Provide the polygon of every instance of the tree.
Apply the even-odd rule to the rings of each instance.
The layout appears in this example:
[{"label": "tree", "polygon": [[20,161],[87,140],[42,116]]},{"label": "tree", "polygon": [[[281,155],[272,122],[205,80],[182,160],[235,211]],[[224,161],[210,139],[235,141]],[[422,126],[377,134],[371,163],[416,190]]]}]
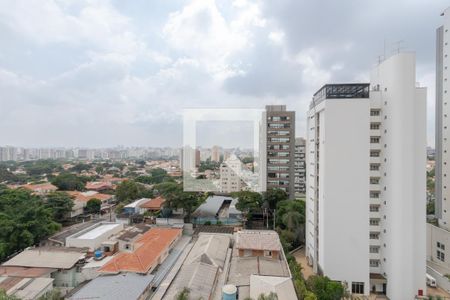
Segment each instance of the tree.
[{"label": "tree", "polygon": [[57,176],[52,180],[52,184],[53,184],[58,187],[58,189],[65,191],[71,191],[76,190],[80,191],[84,190],[85,186],[85,184],[82,179],[75,175],[75,174],[68,173],[64,173]]},{"label": "tree", "polygon": [[284,201],[288,199],[288,195],[284,190],[278,189],[268,189],[267,191],[263,193],[263,201],[268,203],[270,208],[271,209],[275,209],[277,205],[278,202]]},{"label": "tree", "polygon": [[[38,300],[59,300],[63,299],[62,294],[61,296],[61,291],[58,289],[55,288],[51,290],[45,293],[45,294],[38,298]],[[0,300],[2,299],[0,296]]]},{"label": "tree", "polygon": [[178,293],[176,297],[176,300],[189,300],[190,289],[189,291],[189,289],[185,287],[186,288],[182,288],[184,289]]},{"label": "tree", "polygon": [[151,183],[154,184],[162,183],[167,176],[167,171],[161,168],[155,168],[150,171],[151,178],[152,178]]},{"label": "tree", "polygon": [[104,170],[103,166],[99,165],[95,168],[96,173],[101,174],[105,171]]},{"label": "tree", "polygon": [[101,200],[94,198],[92,198],[87,202],[85,210],[86,210],[86,212],[95,214],[99,214],[101,210],[101,204],[102,204]]},{"label": "tree", "polygon": [[263,200],[261,194],[260,194],[256,192],[246,191],[242,191],[238,192],[232,193],[232,197],[237,198],[238,202],[236,205],[237,209],[243,212],[249,213],[254,211],[258,211],[262,208]]},{"label": "tree", "polygon": [[8,182],[15,183],[20,181],[18,177],[12,173],[5,167],[0,167],[0,182]]},{"label": "tree", "polygon": [[432,215],[435,214],[435,202],[434,200],[429,202],[428,202],[426,206],[426,212],[428,215]]},{"label": "tree", "polygon": [[258,298],[258,300],[278,300],[278,297],[276,293],[270,292],[271,293],[267,295],[263,294],[260,294]]},{"label": "tree", "polygon": [[127,204],[141,197],[144,190],[139,184],[132,180],[126,180],[119,184],[116,189],[116,197],[118,201]]},{"label": "tree", "polygon": [[282,222],[287,229],[292,232],[299,228],[300,225],[304,224],[304,219],[305,221],[304,215],[297,211],[289,211],[283,215],[282,218]]},{"label": "tree", "polygon": [[83,163],[79,163],[75,165],[70,169],[73,172],[82,173],[80,172],[85,171],[90,170],[91,166],[88,164]]},{"label": "tree", "polygon": [[51,209],[53,215],[53,219],[59,223],[63,222],[67,220],[68,216],[72,210],[74,203],[70,195],[65,192],[53,192],[46,196],[46,206]]},{"label": "tree", "polygon": [[13,253],[17,251],[33,245],[57,231],[61,226],[53,220],[53,211],[46,206],[41,198],[32,194],[28,191],[24,189],[11,190],[3,186],[0,190],[0,261]]},{"label": "tree", "polygon": [[311,291],[316,295],[318,299],[323,300],[340,300],[344,296],[345,290],[342,284],[338,282],[330,280],[327,276],[319,276],[313,275],[315,276],[310,276],[306,282],[307,288]]},{"label": "tree", "polygon": [[21,299],[13,295],[8,295],[5,290],[1,289],[0,290],[0,300],[19,300]]}]

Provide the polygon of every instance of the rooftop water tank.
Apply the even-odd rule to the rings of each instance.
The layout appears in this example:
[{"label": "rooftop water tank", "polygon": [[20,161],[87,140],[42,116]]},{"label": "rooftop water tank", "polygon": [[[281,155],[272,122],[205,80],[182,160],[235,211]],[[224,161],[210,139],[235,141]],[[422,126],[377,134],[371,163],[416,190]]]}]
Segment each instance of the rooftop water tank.
[{"label": "rooftop water tank", "polygon": [[98,260],[102,258],[103,254],[104,253],[100,250],[96,250],[94,253],[94,258]]},{"label": "rooftop water tank", "polygon": [[222,287],[222,300],[236,300],[237,289],[235,285],[229,284]]}]

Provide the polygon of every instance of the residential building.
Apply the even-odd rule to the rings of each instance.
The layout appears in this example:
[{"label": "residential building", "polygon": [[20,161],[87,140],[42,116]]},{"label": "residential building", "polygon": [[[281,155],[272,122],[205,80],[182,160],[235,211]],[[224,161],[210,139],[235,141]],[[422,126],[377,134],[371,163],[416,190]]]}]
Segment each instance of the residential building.
[{"label": "residential building", "polygon": [[41,247],[37,248],[30,248],[26,249],[1,265],[4,267],[19,267],[29,269],[23,273],[27,274],[32,274],[36,272],[41,272],[40,269],[47,269],[53,279],[53,286],[59,288],[64,294],[84,281],[84,279],[81,275],[81,268],[84,264],[86,254],[84,250],[76,248],[46,247]]},{"label": "residential building", "polygon": [[160,211],[163,207],[165,200],[162,196],[158,196],[158,197],[150,199],[146,202],[141,204],[140,207],[144,212],[148,211],[152,212],[156,212]]},{"label": "residential building", "polygon": [[223,161],[220,166],[219,172],[220,176],[220,192],[224,193],[228,193],[237,192],[241,191],[245,184],[242,180],[242,163],[235,155],[231,155],[228,159]]},{"label": "residential building", "polygon": [[234,233],[234,245],[226,283],[236,287],[239,300],[247,299],[249,297],[256,299],[262,294],[267,294],[275,291],[280,299],[289,300],[293,300],[297,299],[288,265],[282,249],[278,235],[275,231],[263,230],[244,230]]},{"label": "residential building", "polygon": [[98,249],[100,249],[106,252],[113,252],[117,251],[117,246],[114,248],[109,246],[109,242],[107,247],[103,246],[103,243],[109,239],[113,235],[118,233],[123,230],[124,227],[123,224],[117,223],[102,222],[93,225],[74,234],[66,238],[66,247],[70,247],[87,248],[92,252]]},{"label": "residential building", "polygon": [[242,212],[236,209],[237,199],[227,196],[214,195],[208,197],[205,202],[198,207],[192,214],[193,222],[196,224],[204,224],[205,222],[209,222],[213,224],[220,221],[223,224],[241,224],[242,220]]},{"label": "residential building", "polygon": [[200,151],[199,149],[195,149],[195,167],[200,167],[201,158]]},{"label": "residential building", "polygon": [[221,152],[219,147],[215,145],[215,146],[212,147],[211,152],[211,161],[216,162],[220,162],[220,152]]},{"label": "residential building", "polygon": [[105,273],[111,273],[116,274],[122,272],[132,272],[142,274],[147,274],[151,272],[166,258],[176,242],[180,238],[182,233],[182,229],[168,228],[160,228],[156,227],[149,230],[136,240],[133,246],[134,251],[128,252],[121,252],[115,255],[113,259],[102,267],[98,272]]},{"label": "residential building", "polygon": [[4,276],[0,276],[0,290],[4,290],[7,295],[18,299],[29,300],[37,300],[53,289],[53,278],[40,278],[20,277]]},{"label": "residential building", "polygon": [[354,84],[330,84],[323,87],[314,95],[307,117],[307,129],[306,254],[315,271],[346,284],[350,292],[355,294],[384,293],[391,299],[411,299],[425,291],[426,255],[425,245],[426,157],[426,89],[418,87],[416,82],[414,53],[399,53],[383,61],[372,71],[370,83]]},{"label": "residential building", "polygon": [[304,138],[295,138],[295,148],[294,159],[295,157],[294,165],[295,175],[294,179],[295,193],[302,195],[304,195],[306,191],[306,171],[305,154],[306,142]]},{"label": "residential building", "polygon": [[31,191],[35,194],[41,195],[45,195],[52,192],[57,191],[58,188],[52,184],[50,183],[42,183],[40,184],[28,184],[20,186],[21,187]]},{"label": "residential building", "polygon": [[190,289],[189,299],[222,299],[213,296],[216,292],[220,295],[220,285],[218,288],[218,282],[224,282],[226,273],[225,270],[229,262],[229,258],[231,239],[231,235],[219,234],[205,234],[201,233],[182,265],[179,271],[166,292],[162,299],[170,300],[175,299],[177,294],[185,288]]},{"label": "residential building", "polygon": [[294,166],[295,136],[295,111],[287,111],[285,105],[267,105],[263,117],[265,134],[264,141],[265,150],[260,151],[266,151],[266,172],[262,169],[266,178],[263,183],[266,189],[276,188],[286,191],[292,200],[295,196],[294,177],[295,173]]},{"label": "residential building", "polygon": [[450,72],[446,66],[450,63],[448,56],[450,49],[448,44],[450,41],[449,33],[450,25],[450,6],[442,13],[443,19],[443,25],[438,28],[436,32],[436,79],[435,130],[435,159],[436,163],[435,168],[435,177],[436,217],[438,218],[440,227],[450,230],[450,138],[450,109],[448,104],[449,100],[450,82],[449,84]]}]

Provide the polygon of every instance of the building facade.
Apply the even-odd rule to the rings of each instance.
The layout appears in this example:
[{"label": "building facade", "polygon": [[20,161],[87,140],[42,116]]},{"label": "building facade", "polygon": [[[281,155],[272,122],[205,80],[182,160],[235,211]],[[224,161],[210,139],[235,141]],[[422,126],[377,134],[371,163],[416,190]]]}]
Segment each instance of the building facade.
[{"label": "building facade", "polygon": [[294,165],[295,175],[294,179],[295,193],[302,195],[304,195],[306,190],[305,191],[306,185],[306,173],[305,152],[306,142],[304,138],[295,138],[295,148],[294,159],[295,157]]},{"label": "building facade", "polygon": [[390,299],[412,299],[425,290],[426,256],[425,243],[425,211],[426,191],[425,187],[426,145],[426,89],[416,87],[415,66],[415,53],[399,53],[380,63],[372,72],[370,84],[338,84],[326,85],[315,94],[308,113],[307,136],[307,188],[306,255],[316,271],[346,284],[349,291],[356,294],[383,293]]},{"label": "building facade", "polygon": [[295,198],[294,175],[295,177],[294,163],[295,141],[295,111],[287,111],[285,105],[267,105],[264,118],[265,129],[266,165],[266,189],[276,188],[286,191],[291,199]]}]

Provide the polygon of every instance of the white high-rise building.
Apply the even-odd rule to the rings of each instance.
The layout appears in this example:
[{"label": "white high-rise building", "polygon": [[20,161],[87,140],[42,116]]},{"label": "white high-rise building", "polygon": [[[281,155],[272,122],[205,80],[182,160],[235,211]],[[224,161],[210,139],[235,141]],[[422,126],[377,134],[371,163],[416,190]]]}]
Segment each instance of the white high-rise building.
[{"label": "white high-rise building", "polygon": [[448,67],[450,62],[448,56],[449,52],[450,32],[450,8],[447,8],[442,14],[444,21],[443,25],[437,29],[436,36],[436,110],[435,118],[436,126],[435,143],[436,151],[435,158],[436,162],[435,173],[436,215],[439,220],[439,226],[450,231],[450,132],[450,104],[448,104],[450,92],[449,72]]},{"label": "white high-rise building", "polygon": [[372,72],[370,84],[336,84],[326,85],[315,94],[308,113],[307,135],[306,248],[307,258],[317,272],[346,284],[349,291],[356,294],[383,293],[390,299],[413,299],[417,295],[425,292],[426,256],[425,246],[426,156],[426,89],[416,86],[415,53],[399,53],[380,63]]}]

